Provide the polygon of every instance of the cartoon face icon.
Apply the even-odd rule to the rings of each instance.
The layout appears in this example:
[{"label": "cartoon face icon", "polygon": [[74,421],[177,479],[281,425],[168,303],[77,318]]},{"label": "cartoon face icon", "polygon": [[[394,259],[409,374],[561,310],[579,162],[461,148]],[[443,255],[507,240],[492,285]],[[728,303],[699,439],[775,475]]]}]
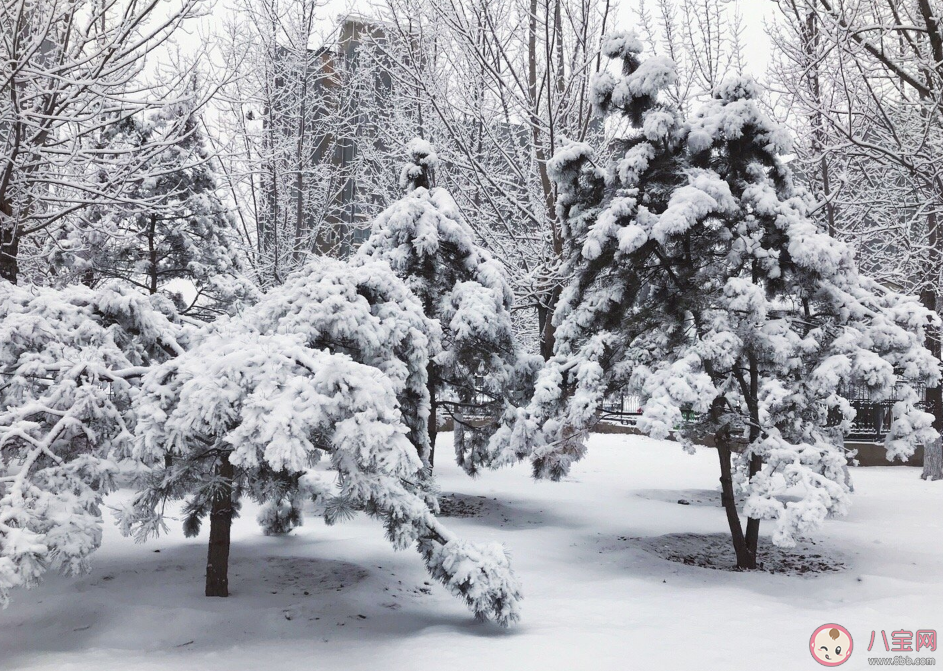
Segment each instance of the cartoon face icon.
[{"label": "cartoon face icon", "polygon": [[853,645],[851,636],[847,629],[838,624],[825,624],[816,629],[810,640],[810,650],[814,659],[824,666],[837,666],[842,664],[850,657]]}]

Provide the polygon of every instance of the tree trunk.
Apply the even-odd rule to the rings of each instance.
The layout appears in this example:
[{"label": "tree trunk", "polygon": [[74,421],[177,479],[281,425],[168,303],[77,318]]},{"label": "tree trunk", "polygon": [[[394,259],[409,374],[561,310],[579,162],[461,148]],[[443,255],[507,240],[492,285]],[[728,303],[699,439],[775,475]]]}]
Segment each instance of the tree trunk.
[{"label": "tree trunk", "polygon": [[[751,565],[743,568],[756,568],[757,564],[760,518],[748,518],[745,539],[746,549],[750,559]],[[758,456],[754,455],[751,459],[750,464],[750,477],[752,478],[762,467],[762,459]]]},{"label": "tree trunk", "polygon": [[548,332],[549,323],[551,316],[551,312],[549,308],[542,305],[537,305],[538,335],[539,352],[544,361],[549,360],[553,355],[553,336],[552,332]]},{"label": "tree trunk", "polygon": [[228,597],[228,568],[231,528],[233,514],[232,499],[232,483],[234,470],[227,453],[222,454],[216,473],[223,483],[218,489],[213,499],[210,517],[210,533],[207,564],[205,593],[207,597]]},{"label": "tree trunk", "polygon": [[159,289],[159,280],[158,251],[156,241],[156,230],[157,216],[152,213],[149,218],[147,233],[148,249],[148,288],[151,295],[157,294]]},{"label": "tree trunk", "polygon": [[550,308],[549,314],[541,334],[541,354],[545,361],[550,359],[553,355],[555,344],[555,327],[552,322],[553,311]]},{"label": "tree trunk", "polygon": [[[720,479],[722,490],[722,503],[725,510],[739,569],[756,569],[756,554],[749,551],[740,520],[733,488],[731,452],[729,442],[729,430],[725,427],[715,435],[716,444],[720,463],[721,474]],[[758,536],[758,523],[755,532]]]},{"label": "tree trunk", "polygon": [[825,154],[825,148],[827,141],[827,133],[821,109],[821,89],[818,69],[820,42],[817,21],[817,14],[813,11],[809,11],[806,18],[806,29],[802,36],[804,49],[807,57],[806,67],[812,97],[816,104],[816,110],[812,115],[811,124],[813,128],[812,133],[812,151],[814,155],[819,155],[819,160],[828,232],[833,238],[836,234],[835,219],[835,208],[832,200],[828,160]]},{"label": "tree trunk", "polygon": [[429,392],[430,404],[430,410],[428,422],[429,451],[428,458],[428,463],[430,472],[434,465],[434,460],[435,444],[437,433],[437,378],[434,371],[434,365],[430,362],[427,367],[427,387]]},{"label": "tree trunk", "polygon": [[932,443],[924,446],[924,463],[921,479],[934,481],[943,479],[943,445],[940,438],[936,438]]},{"label": "tree trunk", "polygon": [[[760,437],[759,396],[759,371],[756,356],[751,352],[748,357],[750,378],[748,384],[743,389],[750,413],[749,446],[753,447]],[[760,522],[760,518],[748,518],[746,530],[745,540],[750,566],[745,568],[756,568]],[[750,481],[762,469],[763,461],[759,455],[753,454],[750,459],[749,468],[749,475]],[[758,282],[758,278],[754,269],[754,282]]]},{"label": "tree trunk", "polygon": [[[934,418],[932,425],[935,430],[939,432],[943,431],[943,386],[938,386],[925,389],[925,395],[926,411],[932,414]],[[940,358],[941,354],[940,335],[936,330],[928,327],[926,335],[925,345],[935,357]],[[936,311],[936,293],[931,288],[921,292],[921,302],[929,309]],[[924,477],[928,476],[927,464],[931,451],[939,449],[940,442],[939,439],[929,445],[924,445]],[[935,225],[931,231],[931,242],[935,243],[936,232]],[[930,479],[937,479],[943,476],[938,470],[938,476]]]},{"label": "tree trunk", "polygon": [[306,52],[303,68],[300,101],[301,106],[298,124],[298,137],[296,145],[296,152],[295,198],[295,226],[293,259],[297,263],[303,259],[303,252],[302,248],[306,233],[306,226],[304,202],[304,170],[306,162],[311,160],[309,156],[305,156],[305,134],[307,117],[306,110],[309,69]]},{"label": "tree trunk", "polygon": [[428,424],[429,444],[429,465],[430,471],[434,466],[434,461],[435,445],[437,433],[437,405],[433,400],[430,404],[430,412]]},{"label": "tree trunk", "polygon": [[545,361],[549,360],[554,354],[555,342],[555,327],[552,322],[556,304],[559,299],[560,291],[560,287],[555,287],[551,292],[547,306],[538,306],[537,311],[539,331],[539,338],[540,354]]},{"label": "tree trunk", "polygon": [[[551,229],[553,250],[558,259],[562,257],[563,243],[559,224],[556,214],[556,195],[547,167],[547,149],[552,154],[554,150],[553,124],[550,125],[549,147],[545,146],[540,130],[542,123],[540,118],[537,73],[537,0],[530,0],[529,6],[528,41],[527,52],[528,64],[527,83],[531,133],[538,173],[543,194],[545,213]],[[546,306],[547,314],[541,326],[539,335],[541,354],[546,361],[552,356],[555,342],[555,327],[551,321],[560,292],[559,288],[553,288],[548,305]],[[553,67],[548,53],[547,68]],[[549,17],[545,15],[545,21],[549,22]]]},{"label": "tree trunk", "polygon": [[[15,228],[4,228],[0,234],[0,277],[10,282],[15,285],[18,279],[18,251],[20,238]],[[5,218],[3,214],[0,214],[0,218]]]}]

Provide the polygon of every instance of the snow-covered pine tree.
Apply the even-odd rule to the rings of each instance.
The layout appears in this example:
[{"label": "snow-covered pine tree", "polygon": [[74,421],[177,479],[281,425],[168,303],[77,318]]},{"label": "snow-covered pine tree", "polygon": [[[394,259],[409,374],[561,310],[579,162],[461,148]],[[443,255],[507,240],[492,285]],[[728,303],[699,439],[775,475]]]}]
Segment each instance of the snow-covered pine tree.
[{"label": "snow-covered pine tree", "polygon": [[132,407],[137,381],[149,365],[180,353],[187,329],[179,325],[170,304],[160,296],[145,296],[131,288],[112,283],[95,289],[77,285],[63,289],[15,286],[0,279],[0,520],[0,605],[6,606],[11,588],[34,586],[50,566],[71,573],[87,570],[87,558],[100,544],[102,533],[101,498],[113,488],[117,461],[127,453],[135,426]]},{"label": "snow-covered pine tree", "polygon": [[400,182],[407,194],[380,214],[374,222],[370,238],[361,246],[353,260],[354,265],[385,261],[419,299],[426,317],[439,321],[442,331],[442,348],[429,362],[428,381],[431,410],[427,429],[431,441],[428,465],[432,466],[439,408],[454,421],[456,460],[470,475],[493,463],[491,439],[501,425],[503,416],[512,410],[540,358],[527,355],[515,340],[510,312],[513,296],[504,269],[483,249],[476,244],[474,234],[448,192],[434,186],[438,155],[428,142],[418,138],[408,144],[409,160],[402,169]]},{"label": "snow-covered pine tree", "polygon": [[[933,440],[932,416],[916,408],[921,386],[939,383],[939,363],[924,346],[924,328],[938,319],[914,298],[895,293],[858,274],[849,249],[817,228],[808,215],[809,204],[780,158],[789,151],[789,138],[766,118],[757,102],[757,87],[750,79],[729,79],[687,125],[659,94],[675,77],[668,58],[639,59],[643,47],[633,33],[610,36],[603,53],[622,62],[622,76],[601,75],[593,89],[599,110],[631,126],[607,165],[585,145],[572,144],[556,155],[550,168],[561,192],[560,213],[566,223],[566,274],[572,279],[561,297],[555,355],[539,376],[533,402],[512,429],[507,449],[519,456],[531,453],[536,476],[559,479],[584,452],[586,435],[606,394],[629,389],[646,399],[639,428],[657,438],[675,433],[686,445],[708,438],[717,446],[723,498],[739,568],[755,568],[760,520],[775,520],[774,544],[789,546],[828,516],[846,512],[849,486],[841,435],[855,414],[845,395],[854,386],[867,388],[873,398],[896,398],[887,446],[889,458],[910,456],[916,445]],[[734,496],[738,489],[745,497],[746,529],[742,526]]]},{"label": "snow-covered pine tree", "polygon": [[185,531],[195,534],[206,515],[211,519],[206,590],[208,597],[228,595],[229,528],[240,498],[247,495],[265,504],[260,520],[270,532],[285,531],[300,522],[301,501],[312,496],[324,506],[327,523],[340,522],[359,510],[384,521],[388,537],[397,549],[415,544],[432,576],[465,601],[477,615],[506,625],[518,618],[520,590],[501,544],[470,544],[451,535],[435,518],[435,500],[424,462],[428,449],[425,427],[429,404],[425,378],[430,346],[436,347],[438,325],[424,317],[418,301],[384,263],[373,262],[354,267],[339,261],[319,259],[270,292],[257,305],[237,317],[220,319],[207,329],[197,347],[146,374],[134,455],[145,467],[142,490],[125,517],[125,531],[142,539],[162,529],[163,501],[187,498]]},{"label": "snow-covered pine tree", "polygon": [[[98,167],[100,188],[107,191],[114,179],[109,170],[111,161],[120,165],[120,157],[148,154],[148,165],[139,169],[122,202],[88,208],[51,236],[48,248],[58,283],[82,282],[92,287],[116,277],[150,294],[162,293],[173,299],[181,313],[207,320],[257,296],[235,222],[218,196],[216,180],[197,111],[188,102],[168,105],[155,112],[131,116],[104,129],[99,150],[103,158]],[[192,293],[185,304],[182,293]]]},{"label": "snow-covered pine tree", "polygon": [[407,436],[420,460],[425,464],[429,461],[430,444],[426,428],[429,414],[429,398],[427,388],[427,371],[430,352],[438,351],[441,331],[438,325],[425,317],[415,296],[391,273],[387,263],[370,262],[355,266],[321,257],[303,270],[291,275],[281,287],[266,294],[265,299],[245,312],[240,319],[245,327],[262,334],[289,333],[302,335],[308,347],[344,353],[358,363],[379,369],[390,379],[404,422],[409,430]]}]

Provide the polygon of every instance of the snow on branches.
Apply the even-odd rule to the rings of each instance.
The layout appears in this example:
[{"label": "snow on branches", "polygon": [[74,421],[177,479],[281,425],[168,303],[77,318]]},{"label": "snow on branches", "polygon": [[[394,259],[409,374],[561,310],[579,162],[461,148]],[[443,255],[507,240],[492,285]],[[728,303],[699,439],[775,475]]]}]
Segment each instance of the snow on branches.
[{"label": "snow on branches", "polygon": [[429,387],[433,416],[428,429],[434,446],[437,408],[443,408],[454,421],[456,456],[459,464],[471,475],[493,464],[494,450],[491,440],[505,413],[513,412],[515,397],[525,385],[536,360],[523,352],[514,336],[510,312],[513,295],[504,270],[487,251],[477,245],[472,230],[447,191],[433,186],[438,159],[429,142],[415,138],[408,146],[409,160],[402,170],[401,182],[408,194],[378,215],[370,238],[362,245],[353,261],[354,265],[385,261],[417,297],[426,316],[439,322],[442,330],[442,350],[434,352],[429,371]]},{"label": "snow on branches", "polygon": [[125,515],[125,531],[143,538],[162,529],[163,501],[187,497],[188,532],[196,532],[203,517],[211,516],[211,553],[218,512],[227,527],[243,493],[265,504],[262,521],[270,532],[286,531],[300,522],[300,502],[311,496],[324,507],[327,523],[339,522],[359,510],[383,521],[389,540],[398,550],[415,544],[431,574],[480,616],[506,625],[518,618],[520,590],[502,546],[470,544],[455,537],[435,519],[436,506],[428,465],[426,368],[440,338],[437,324],[425,318],[418,301],[384,263],[365,262],[355,267],[320,257],[273,290],[241,316],[221,319],[205,330],[192,350],[151,370],[144,378],[133,454],[145,467],[142,492]]},{"label": "snow on branches", "polygon": [[[99,152],[104,157],[98,169],[102,186],[113,180],[113,157],[152,151],[147,170],[128,180],[126,200],[121,203],[107,203],[88,207],[83,215],[52,231],[46,244],[46,255],[51,258],[55,283],[80,282],[92,286],[117,278],[150,294],[162,293],[175,301],[181,313],[208,320],[220,313],[231,312],[256,298],[258,291],[249,279],[253,272],[240,245],[236,224],[217,194],[217,180],[210,163],[211,154],[201,130],[199,112],[189,104],[180,103],[126,118],[107,127],[99,138]],[[181,285],[191,288],[195,296],[188,305],[179,293]]]},{"label": "snow on branches", "polygon": [[245,312],[239,323],[257,333],[285,333],[302,335],[308,348],[325,348],[350,356],[354,361],[380,370],[388,379],[409,432],[407,436],[424,466],[429,466],[429,439],[425,428],[429,413],[429,397],[426,387],[429,356],[438,349],[441,332],[437,325],[425,318],[418,300],[384,263],[370,262],[356,266],[321,258],[289,277],[282,286],[269,292],[262,301]]},{"label": "snow on branches", "polygon": [[5,93],[0,98],[0,276],[16,284],[24,258],[43,267],[46,259],[37,255],[37,239],[95,204],[120,206],[135,198],[128,190],[144,175],[150,174],[150,161],[174,139],[169,135],[108,155],[98,143],[100,136],[137,113],[164,107],[168,101],[191,96],[181,90],[189,75],[186,71],[175,72],[159,87],[143,81],[145,66],[184,22],[201,14],[206,4],[201,0],[137,3],[120,8],[90,0],[1,0],[0,11],[0,88]]},{"label": "snow on branches", "polygon": [[113,486],[117,460],[129,450],[134,428],[131,406],[136,392],[133,383],[151,364],[182,352],[183,328],[175,321],[172,306],[162,297],[146,297],[118,285],[107,285],[96,291],[80,285],[62,290],[17,287],[5,281],[0,282],[0,486],[0,604],[6,605],[11,588],[33,586],[48,568],[56,566],[72,574],[86,569],[88,555],[100,545],[102,531],[101,500]]},{"label": "snow on branches", "polygon": [[[779,157],[789,149],[789,137],[760,110],[758,85],[745,78],[728,79],[687,123],[659,94],[672,80],[665,59],[641,61],[637,41],[631,35],[609,39],[607,53],[622,60],[622,79],[606,75],[597,80],[596,101],[602,111],[630,121],[630,133],[614,144],[608,166],[585,145],[572,144],[559,151],[549,165],[561,195],[559,213],[565,222],[565,275],[571,278],[559,301],[556,355],[540,373],[533,402],[504,433],[506,455],[532,458],[536,476],[560,478],[585,451],[585,437],[605,396],[625,389],[646,399],[639,427],[657,438],[675,434],[687,444],[708,437],[719,449],[723,495],[741,568],[754,568],[759,519],[775,520],[774,542],[787,547],[829,515],[845,513],[848,503],[847,457],[840,440],[854,416],[849,393],[862,388],[875,400],[894,399],[893,422],[887,441],[888,457],[908,457],[917,445],[933,441],[932,416],[917,408],[923,386],[939,383],[939,363],[924,346],[924,329],[938,319],[914,298],[900,295],[858,274],[849,247],[829,237],[810,219],[808,197],[793,185],[791,174]],[[747,532],[738,523],[734,493],[737,487],[746,495]]]}]

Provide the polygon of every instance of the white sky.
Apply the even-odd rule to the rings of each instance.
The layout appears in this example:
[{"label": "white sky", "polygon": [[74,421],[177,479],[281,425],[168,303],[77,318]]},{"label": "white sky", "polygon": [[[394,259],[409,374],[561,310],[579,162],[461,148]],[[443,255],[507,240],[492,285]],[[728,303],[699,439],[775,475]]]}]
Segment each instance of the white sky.
[{"label": "white sky", "polygon": [[764,79],[770,56],[770,44],[764,30],[764,21],[771,22],[777,12],[775,3],[771,0],[740,0],[739,5],[744,18],[745,30],[744,38],[747,61],[751,64],[751,73],[760,80]]},{"label": "white sky", "polygon": [[[764,23],[775,16],[776,8],[774,0],[729,0],[738,5],[744,20],[744,43],[750,73],[760,80],[764,80],[769,59],[769,41],[764,32]],[[222,24],[222,19],[230,10],[232,3],[228,0],[216,0],[212,15],[203,20],[199,27],[191,26],[186,34],[178,35],[175,40],[185,52],[212,39],[213,30]],[[328,33],[339,17],[349,13],[368,15],[372,14],[372,0],[327,0],[321,12],[324,21],[323,32]],[[637,0],[622,0],[619,4],[619,15],[622,20],[622,28],[631,27],[624,24],[631,19],[631,10],[637,5]]]},{"label": "white sky", "polygon": [[[742,36],[748,72],[761,82],[765,79],[766,72],[770,58],[769,40],[765,33],[764,22],[771,21],[778,12],[774,0],[725,0],[730,3],[730,8],[738,7],[743,19],[744,32]],[[618,15],[623,24],[615,29],[633,28],[634,14],[640,0],[620,0],[618,8]],[[648,0],[647,5],[652,12],[654,0]]]}]

